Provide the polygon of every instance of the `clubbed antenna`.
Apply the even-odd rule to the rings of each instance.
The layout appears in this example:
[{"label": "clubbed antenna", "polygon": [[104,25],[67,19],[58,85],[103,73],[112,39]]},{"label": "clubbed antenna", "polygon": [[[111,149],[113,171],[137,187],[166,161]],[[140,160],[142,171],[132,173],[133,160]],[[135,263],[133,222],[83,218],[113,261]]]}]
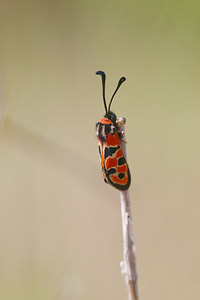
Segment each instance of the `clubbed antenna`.
[{"label": "clubbed antenna", "polygon": [[96,75],[101,75],[102,79],[102,83],[103,95],[103,100],[106,113],[107,115],[107,109],[105,95],[105,84],[106,76],[104,72],[102,71],[98,71],[97,70]]},{"label": "clubbed antenna", "polygon": [[121,77],[119,81],[116,89],[110,101],[108,109],[108,114],[110,111],[110,109],[112,101],[116,93],[121,85],[126,79],[125,77]]}]

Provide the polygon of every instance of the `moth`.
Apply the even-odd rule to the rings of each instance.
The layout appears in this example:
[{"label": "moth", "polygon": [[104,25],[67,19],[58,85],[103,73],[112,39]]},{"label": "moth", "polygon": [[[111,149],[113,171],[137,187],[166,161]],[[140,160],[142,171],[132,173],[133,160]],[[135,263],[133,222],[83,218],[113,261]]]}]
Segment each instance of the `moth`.
[{"label": "moth", "polygon": [[105,86],[106,76],[103,71],[98,71],[95,75],[100,75],[102,79],[103,101],[105,109],[105,113],[104,117],[99,120],[96,124],[96,135],[97,135],[100,158],[104,181],[109,184],[121,191],[124,191],[128,189],[131,183],[131,178],[130,171],[122,150],[120,142],[123,138],[123,133],[119,129],[119,123],[115,114],[115,113],[110,110],[113,99],[116,93],[121,85],[126,79],[125,77],[121,77],[118,83],[117,87],[112,96],[107,109],[105,94]]}]

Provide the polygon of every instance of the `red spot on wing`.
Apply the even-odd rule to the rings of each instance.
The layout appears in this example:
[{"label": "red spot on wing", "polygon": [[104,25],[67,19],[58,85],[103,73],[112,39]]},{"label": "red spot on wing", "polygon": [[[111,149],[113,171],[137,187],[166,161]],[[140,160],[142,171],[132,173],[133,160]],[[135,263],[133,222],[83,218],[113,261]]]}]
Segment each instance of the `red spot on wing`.
[{"label": "red spot on wing", "polygon": [[[105,162],[105,169],[108,170],[112,168],[116,169],[116,173],[110,175],[110,179],[113,183],[114,184],[126,185],[128,181],[127,168],[127,164],[125,163],[122,165],[118,166],[118,159],[121,157],[123,157],[123,153],[121,148],[119,138],[116,132],[114,135],[111,135],[111,134],[107,136],[107,147],[112,146],[120,146],[120,148],[111,156],[107,157],[107,158]],[[125,173],[125,174],[124,178],[120,179],[118,176],[119,173]]]},{"label": "red spot on wing", "polygon": [[126,173],[127,171],[127,165],[125,164],[121,166],[117,166],[117,172],[120,173]]},{"label": "red spot on wing", "polygon": [[[101,158],[101,164],[103,172],[104,180],[105,178],[106,182],[111,184],[121,190],[123,190],[123,186],[125,187],[128,183],[128,181],[130,186],[130,178],[128,174],[128,167],[126,163],[126,162],[122,165],[118,166],[118,158],[123,157],[123,153],[120,144],[119,138],[117,133],[116,131],[114,135],[110,134],[107,135],[107,138],[105,142],[98,140],[99,145],[101,149],[101,155],[100,160]],[[108,156],[105,160],[105,150],[106,146],[107,148],[112,147],[120,147],[112,156]],[[116,170],[116,173],[108,175],[106,175],[106,169],[107,171],[113,168]],[[118,177],[119,173],[124,173],[124,177],[122,179]],[[102,118],[99,122],[103,121],[106,118]],[[108,124],[113,123],[106,119],[111,123],[106,123]]]},{"label": "red spot on wing", "polygon": [[122,157],[123,155],[121,148],[119,149],[118,149],[114,155],[111,157],[110,155],[106,160],[106,166],[105,164],[106,169],[115,168],[119,168],[119,170],[122,170],[122,171],[118,171],[121,172],[125,172],[126,170],[123,171],[124,166],[126,167],[126,165],[121,165],[123,166],[118,166],[118,158]]},{"label": "red spot on wing", "polygon": [[116,131],[114,135],[110,134],[107,135],[107,144],[108,148],[110,146],[120,146],[120,143],[119,138],[117,133]]},{"label": "red spot on wing", "polygon": [[127,172],[122,170],[124,166],[126,167],[126,165],[118,166],[118,158],[123,157],[123,153],[121,149],[119,138],[116,132],[115,133],[114,135],[109,134],[107,137],[107,147],[112,146],[112,147],[116,147],[119,146],[120,148],[114,153],[112,157],[111,156],[106,159],[106,166],[105,164],[106,169],[115,168],[122,168],[119,172]]},{"label": "red spot on wing", "polygon": [[123,179],[117,178],[119,177],[115,174],[112,174],[110,177],[113,182],[119,184],[123,185],[127,184],[127,183],[128,178],[126,174],[125,177]]}]

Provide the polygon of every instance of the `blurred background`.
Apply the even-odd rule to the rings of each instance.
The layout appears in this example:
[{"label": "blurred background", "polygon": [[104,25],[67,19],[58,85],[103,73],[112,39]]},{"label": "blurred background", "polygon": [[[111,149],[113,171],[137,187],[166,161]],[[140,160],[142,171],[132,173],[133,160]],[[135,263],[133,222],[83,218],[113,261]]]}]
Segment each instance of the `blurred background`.
[{"label": "blurred background", "polygon": [[119,265],[123,252],[119,192],[103,182],[95,133],[95,124],[104,114],[102,96],[101,79],[94,74],[98,69],[107,73],[106,94],[109,101],[121,75],[128,79],[120,89],[113,102],[112,110],[119,116],[125,116],[127,120],[126,132],[128,160],[132,175],[131,201],[137,250],[137,262],[139,293],[141,300],[169,299],[198,299],[200,295],[200,229],[200,199],[199,182],[200,160],[199,116],[200,72],[200,3],[194,0],[188,1],[95,1],[90,0],[68,1],[32,1],[13,0],[0,2],[0,123],[1,127],[0,148],[0,300],[26,299],[35,300],[57,299],[61,300],[110,299],[127,299],[126,289]]}]

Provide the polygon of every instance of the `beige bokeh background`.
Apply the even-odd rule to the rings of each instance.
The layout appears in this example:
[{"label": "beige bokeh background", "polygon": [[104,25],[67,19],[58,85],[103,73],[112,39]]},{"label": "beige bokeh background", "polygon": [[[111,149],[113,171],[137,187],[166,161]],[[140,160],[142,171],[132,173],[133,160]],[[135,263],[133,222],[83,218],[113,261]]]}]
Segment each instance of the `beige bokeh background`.
[{"label": "beige bokeh background", "polygon": [[119,263],[122,258],[122,238],[119,193],[103,182],[94,130],[95,123],[104,114],[100,78],[94,75],[97,70],[104,70],[107,74],[106,94],[109,99],[120,77],[125,75],[127,79],[117,94],[112,108],[118,116],[125,116],[127,120],[126,130],[128,158],[134,184],[130,188],[137,250],[137,265],[140,300],[173,299],[179,300],[200,299],[200,229],[200,199],[199,182],[200,160],[199,116],[200,74],[200,4],[196,1],[90,1],[27,1],[1,1],[0,20],[1,72],[0,199],[0,299],[41,300],[49,299],[74,300],[127,299],[126,287],[120,273]]}]

